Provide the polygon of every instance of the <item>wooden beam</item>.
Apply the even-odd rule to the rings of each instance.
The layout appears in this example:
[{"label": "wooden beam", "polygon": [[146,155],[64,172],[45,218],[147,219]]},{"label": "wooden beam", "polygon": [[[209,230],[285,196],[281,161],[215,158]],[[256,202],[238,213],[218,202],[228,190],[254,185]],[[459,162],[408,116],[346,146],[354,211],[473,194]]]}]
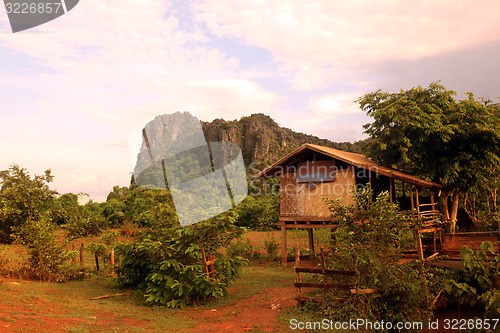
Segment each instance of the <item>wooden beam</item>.
[{"label": "wooden beam", "polygon": [[415,194],[416,202],[417,212],[417,216],[420,217],[420,211],[419,198],[418,187],[415,186]]},{"label": "wooden beam", "polygon": [[314,241],[313,230],[312,228],[308,228],[308,232],[309,248],[312,252],[312,256],[315,252],[314,245]]},{"label": "wooden beam", "polygon": [[280,226],[282,226],[284,225],[286,229],[332,229],[332,230],[337,228],[340,225],[336,225],[332,224],[332,225],[327,224],[323,225],[319,224],[308,224],[310,225],[304,224],[284,224]]},{"label": "wooden beam", "polygon": [[112,297],[120,296],[129,295],[129,293],[121,293],[117,294],[109,294],[101,296],[95,297],[90,298],[90,300],[95,300],[104,299]]},{"label": "wooden beam", "polygon": [[286,267],[287,265],[287,241],[286,228],[285,223],[282,223],[281,228],[281,243],[282,247],[281,256],[281,262],[282,266]]},{"label": "wooden beam", "polygon": [[424,258],[423,254],[422,241],[421,236],[419,232],[415,232],[415,237],[417,238],[417,242],[416,246],[417,246],[418,257],[421,262]]},{"label": "wooden beam", "polygon": [[303,282],[299,283],[294,283],[295,287],[300,288],[324,288],[345,289],[350,290],[355,285],[351,284],[345,284],[325,283],[310,283]]},{"label": "wooden beam", "polygon": [[413,193],[413,186],[414,185],[410,184],[410,196],[412,216],[412,219],[415,219],[415,214],[414,209],[415,209]]},{"label": "wooden beam", "polygon": [[361,289],[357,290],[355,289],[351,289],[350,292],[352,294],[371,294],[376,293],[379,291],[376,289]]},{"label": "wooden beam", "polygon": [[325,274],[332,275],[337,275],[354,276],[356,275],[356,271],[342,270],[322,269],[318,268],[295,268],[296,273],[297,272],[306,273]]}]

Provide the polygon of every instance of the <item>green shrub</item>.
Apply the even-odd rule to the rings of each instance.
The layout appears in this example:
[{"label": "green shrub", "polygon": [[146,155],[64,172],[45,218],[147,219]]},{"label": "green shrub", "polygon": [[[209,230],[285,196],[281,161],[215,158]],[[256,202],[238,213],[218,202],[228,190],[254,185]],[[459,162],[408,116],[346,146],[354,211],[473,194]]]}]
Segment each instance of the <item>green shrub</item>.
[{"label": "green shrub", "polygon": [[76,253],[76,251],[66,251],[66,241],[59,242],[54,238],[53,233],[54,226],[46,220],[40,220],[38,221],[28,221],[21,227],[15,229],[15,242],[26,245],[28,252],[28,259],[12,274],[25,278],[46,281],[65,281],[76,278],[81,278],[83,274],[79,268],[70,267],[69,261]]},{"label": "green shrub", "polygon": [[53,198],[57,192],[50,189],[48,185],[53,179],[50,169],[45,171],[45,175],[36,175],[32,178],[27,170],[16,165],[12,165],[8,170],[0,171],[0,243],[9,243],[13,241],[13,234],[16,228],[19,230],[29,221],[38,221],[44,219],[49,220],[49,210],[53,204]]},{"label": "green shrub", "polygon": [[279,205],[279,196],[260,195],[255,197],[249,196],[241,203],[237,207],[239,216],[237,224],[253,230],[268,231],[277,229],[277,224],[280,212]]},{"label": "green shrub", "polygon": [[267,254],[272,258],[274,258],[280,246],[278,242],[276,240],[272,239],[266,239],[264,243]]},{"label": "green shrub", "polygon": [[[150,222],[151,226],[145,230],[138,240],[131,241],[127,243],[117,245],[117,250],[121,258],[121,265],[118,270],[118,280],[123,285],[135,286],[144,293],[147,302],[151,304],[163,305],[169,307],[179,307],[185,304],[203,301],[213,297],[220,297],[226,293],[226,289],[230,282],[238,276],[240,266],[245,262],[242,258],[229,256],[219,252],[220,247],[228,246],[232,239],[241,235],[244,229],[234,226],[237,215],[234,210],[225,213],[206,221],[184,227],[180,227],[173,212],[170,208],[170,218],[163,216]],[[215,278],[211,278],[205,273],[201,253],[202,248],[206,251],[206,255],[215,255]],[[168,213],[167,207],[153,207],[152,216],[157,216],[160,211]]]},{"label": "green shrub", "polygon": [[245,242],[240,239],[235,240],[237,241],[231,243],[226,249],[227,252],[230,256],[235,257],[240,257],[246,259],[256,259],[260,257],[260,253],[255,249],[248,239],[247,238]]},{"label": "green shrub", "polygon": [[[388,192],[381,192],[374,201],[372,189],[368,188],[362,193],[354,194],[355,204],[345,206],[338,200],[325,199],[339,227],[333,232],[336,242],[336,256],[327,262],[329,268],[355,270],[357,275],[354,281],[355,288],[379,290],[376,294],[352,296],[350,301],[342,305],[336,304],[332,299],[319,306],[322,314],[336,320],[359,317],[377,321],[425,321],[431,314],[429,310],[433,299],[443,284],[443,279],[428,277],[438,274],[436,270],[424,267],[419,261],[411,261],[403,265],[399,263],[403,251],[414,245],[414,240],[411,236],[411,228],[408,214],[400,211],[396,205],[389,202]],[[338,297],[335,290],[331,297]]]},{"label": "green shrub", "polygon": [[[488,241],[482,243],[479,249],[475,252],[465,245],[461,249],[462,265],[464,269],[463,273],[456,281],[450,279],[446,286],[446,291],[451,299],[463,304],[464,303],[472,305],[478,303],[484,306],[485,316],[489,318],[498,318],[500,314],[500,255],[496,254],[492,242]],[[487,252],[496,256],[492,259],[489,259]]]},{"label": "green shrub", "polygon": [[92,207],[93,203],[89,203],[83,206],[72,207],[66,209],[67,219],[68,223],[62,226],[67,232],[67,236],[71,238],[85,237],[90,235],[97,236],[107,227],[107,221],[95,207]]}]

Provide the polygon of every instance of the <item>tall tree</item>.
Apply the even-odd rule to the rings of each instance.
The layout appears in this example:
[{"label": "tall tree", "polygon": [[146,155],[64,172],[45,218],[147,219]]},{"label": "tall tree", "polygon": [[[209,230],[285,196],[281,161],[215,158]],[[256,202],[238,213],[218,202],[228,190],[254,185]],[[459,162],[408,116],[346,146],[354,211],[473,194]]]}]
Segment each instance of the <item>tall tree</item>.
[{"label": "tall tree", "polygon": [[[446,216],[450,221],[451,230],[455,231],[460,191],[467,191],[479,181],[479,175],[484,174],[484,170],[500,164],[500,121],[497,110],[489,102],[475,99],[472,93],[467,93],[467,99],[457,101],[454,97],[456,93],[437,83],[432,83],[426,88],[419,87],[394,93],[378,91],[367,94],[357,101],[365,112],[375,120],[371,123],[364,125],[365,131],[372,139],[365,148],[365,154],[383,164],[396,167],[410,173],[444,185],[443,204]],[[449,194],[452,198],[451,208],[447,204]]]},{"label": "tall tree", "polygon": [[57,192],[50,189],[48,185],[53,179],[50,169],[45,171],[44,175],[36,175],[32,178],[26,169],[21,168],[17,165],[12,165],[8,170],[0,171],[0,242],[12,242],[11,234],[14,230],[22,227],[28,222],[39,222],[44,219],[50,219],[48,212],[52,205],[53,199]]}]

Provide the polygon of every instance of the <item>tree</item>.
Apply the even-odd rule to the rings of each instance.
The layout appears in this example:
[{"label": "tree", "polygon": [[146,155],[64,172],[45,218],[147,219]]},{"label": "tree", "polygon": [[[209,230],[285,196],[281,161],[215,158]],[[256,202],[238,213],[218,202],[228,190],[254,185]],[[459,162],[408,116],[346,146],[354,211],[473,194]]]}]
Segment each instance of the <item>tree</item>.
[{"label": "tree", "polygon": [[37,223],[46,220],[50,220],[49,211],[53,203],[53,198],[57,192],[50,189],[48,185],[53,179],[50,169],[45,171],[44,175],[36,175],[32,178],[26,170],[14,164],[8,170],[0,171],[0,242],[12,242],[11,234],[23,227],[26,223],[31,222]]},{"label": "tree", "polygon": [[[485,169],[500,165],[500,119],[496,107],[487,101],[476,100],[472,93],[467,93],[467,99],[458,101],[454,97],[456,93],[437,83],[431,83],[428,88],[418,87],[396,93],[387,93],[380,90],[365,95],[357,100],[363,110],[374,119],[373,123],[364,125],[365,133],[369,134],[371,139],[364,149],[366,155],[387,166],[394,166],[407,172],[444,185],[442,205],[445,217],[449,219],[451,231],[455,230],[460,191],[466,192],[480,181],[480,175],[485,174]],[[453,196],[451,207],[447,205],[449,195]]]}]

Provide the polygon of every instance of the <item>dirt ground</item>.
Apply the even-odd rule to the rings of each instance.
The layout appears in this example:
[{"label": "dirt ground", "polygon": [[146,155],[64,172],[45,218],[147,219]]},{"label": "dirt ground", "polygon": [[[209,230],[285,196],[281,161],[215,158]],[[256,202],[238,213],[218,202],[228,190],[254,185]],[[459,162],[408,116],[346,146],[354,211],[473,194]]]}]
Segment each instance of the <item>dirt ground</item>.
[{"label": "dirt ground", "polygon": [[[162,310],[134,304],[135,308],[142,307],[139,311],[126,309],[135,299],[124,297],[116,297],[98,301],[89,301],[87,294],[58,289],[61,284],[44,283],[0,277],[0,333],[17,332],[162,332],[192,332],[196,333],[223,332],[289,332],[288,328],[279,321],[280,312],[296,305],[296,291],[293,285],[293,280],[289,281],[289,276],[284,277],[275,267],[270,271],[266,270],[270,263],[250,267],[254,275],[269,274],[271,286],[236,285],[228,289],[229,302],[209,304],[176,310]],[[179,328],[175,328],[162,321],[161,316],[179,324]],[[243,297],[246,288],[260,288]],[[100,290],[92,292],[101,294],[109,291]],[[150,315],[143,315],[143,311],[148,311]],[[120,310],[122,303],[125,311]],[[89,285],[95,282],[89,280]]]},{"label": "dirt ground", "polygon": [[202,323],[189,330],[195,333],[226,332],[250,332],[255,330],[259,330],[263,332],[282,332],[287,329],[278,323],[278,316],[280,311],[296,305],[294,298],[296,295],[296,289],[292,286],[287,287],[279,287],[267,289],[263,292],[246,299],[241,300],[236,303],[229,306],[217,309],[210,309],[194,312],[190,312],[188,316],[197,317]]}]

